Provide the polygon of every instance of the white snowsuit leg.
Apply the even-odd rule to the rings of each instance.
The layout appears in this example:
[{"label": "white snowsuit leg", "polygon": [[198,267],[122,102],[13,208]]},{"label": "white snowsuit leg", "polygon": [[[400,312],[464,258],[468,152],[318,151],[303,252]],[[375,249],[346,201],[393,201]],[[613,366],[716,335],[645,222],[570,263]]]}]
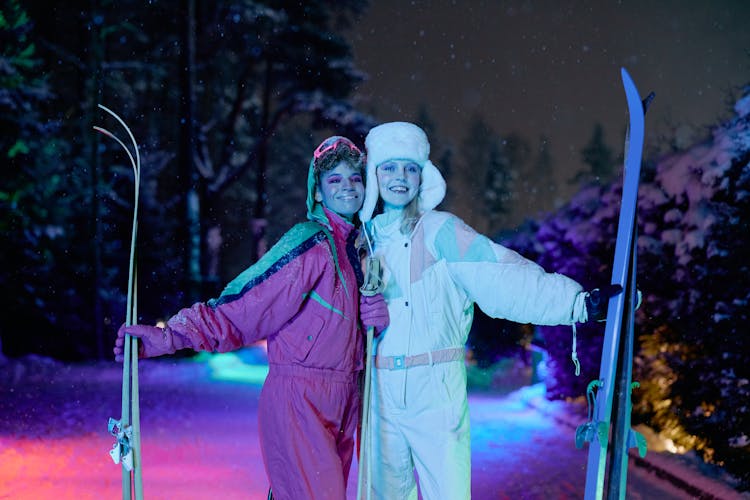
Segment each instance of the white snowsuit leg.
[{"label": "white snowsuit leg", "polygon": [[385,500],[389,499],[400,500],[409,498],[411,491],[417,492],[413,469],[414,465],[408,443],[401,429],[401,424],[398,416],[391,413],[385,414],[378,412],[373,412],[371,423],[373,432],[372,449],[372,479],[371,486],[373,499]]},{"label": "white snowsuit leg", "polygon": [[396,371],[378,370],[374,390],[376,405],[374,414],[373,483],[374,498],[405,500],[414,488],[414,468],[418,474],[420,491],[424,500],[455,499],[470,499],[470,430],[467,399],[465,366],[461,360],[429,366],[418,366]]}]

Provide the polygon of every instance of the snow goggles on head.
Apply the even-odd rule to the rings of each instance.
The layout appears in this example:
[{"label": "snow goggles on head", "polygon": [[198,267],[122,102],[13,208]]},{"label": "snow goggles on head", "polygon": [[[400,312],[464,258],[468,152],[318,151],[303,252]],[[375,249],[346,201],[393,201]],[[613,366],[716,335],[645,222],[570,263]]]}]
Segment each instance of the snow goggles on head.
[{"label": "snow goggles on head", "polygon": [[358,154],[362,154],[359,148],[350,140],[341,136],[333,136],[323,141],[314,151],[314,159],[317,160],[330,151],[335,151],[339,146],[344,145]]}]

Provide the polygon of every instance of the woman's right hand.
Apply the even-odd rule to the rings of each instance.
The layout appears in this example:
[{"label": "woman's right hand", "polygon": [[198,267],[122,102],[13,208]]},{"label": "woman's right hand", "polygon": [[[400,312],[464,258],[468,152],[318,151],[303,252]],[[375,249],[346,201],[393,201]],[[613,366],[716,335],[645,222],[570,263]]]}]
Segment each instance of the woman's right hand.
[{"label": "woman's right hand", "polygon": [[381,332],[389,325],[390,319],[386,302],[381,293],[371,296],[360,295],[360,318],[363,324],[367,327],[374,327],[377,334]]}]

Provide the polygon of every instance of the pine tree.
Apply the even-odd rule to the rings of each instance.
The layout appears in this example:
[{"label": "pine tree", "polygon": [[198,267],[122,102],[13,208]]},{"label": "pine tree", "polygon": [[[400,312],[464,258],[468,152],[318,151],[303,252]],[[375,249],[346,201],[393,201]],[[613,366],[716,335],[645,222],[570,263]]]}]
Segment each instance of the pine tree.
[{"label": "pine tree", "polygon": [[555,207],[557,194],[557,185],[553,175],[553,162],[551,154],[551,150],[550,139],[544,135],[540,135],[538,144],[537,155],[532,166],[529,180],[532,184],[532,193],[537,201],[541,202],[541,205],[547,208],[551,208]]},{"label": "pine tree", "polygon": [[[514,184],[518,169],[526,159],[526,143],[519,136],[512,134],[504,139],[490,126],[482,116],[478,115],[470,120],[466,135],[461,144],[461,156],[465,174],[463,180],[469,195],[463,203],[470,203],[469,212],[476,210],[482,217],[472,221],[475,228],[483,233],[497,231],[504,218],[512,209],[512,203],[516,196]],[[480,206],[475,206],[478,200]]]},{"label": "pine tree", "polygon": [[[232,209],[251,207],[248,218],[263,222],[268,215],[267,205],[274,185],[266,180],[278,171],[295,173],[298,180],[305,177],[311,148],[317,143],[312,131],[332,128],[361,142],[373,120],[353,108],[346,98],[363,77],[352,63],[351,51],[339,31],[362,9],[363,2],[195,2],[196,44],[193,92],[184,92],[179,85],[183,73],[186,8],[191,1],[178,4],[71,0],[63,4],[29,3],[27,9],[37,28],[3,25],[3,57],[27,49],[33,36],[38,62],[15,89],[2,84],[14,106],[25,99],[27,112],[3,112],[1,145],[16,156],[11,162],[25,162],[22,169],[4,171],[9,178],[2,188],[8,207],[17,207],[21,199],[33,204],[33,210],[55,219],[56,247],[38,251],[37,257],[45,264],[32,266],[44,290],[55,296],[56,304],[38,300],[47,317],[65,331],[42,327],[56,342],[33,342],[63,358],[107,355],[115,331],[123,319],[122,309],[133,189],[131,168],[118,145],[91,130],[95,124],[120,133],[121,129],[95,107],[100,103],[116,111],[131,128],[141,146],[142,166],[138,261],[141,293],[139,322],[152,322],[186,303],[185,268],[193,264],[181,250],[186,240],[178,235],[177,225],[184,225],[186,192],[195,188],[193,197],[199,249],[199,280],[218,283],[222,265],[221,252],[227,248],[225,196],[242,183],[244,195]],[[298,137],[299,126],[307,130],[304,158],[268,154],[272,151],[290,151],[286,138]],[[3,212],[4,224],[19,224],[18,212]],[[43,187],[28,180],[45,178],[48,194],[30,193]],[[24,243],[11,261],[25,263],[21,249],[34,247]],[[47,86],[34,86],[40,75],[47,75]],[[23,211],[25,224],[32,225],[31,209]],[[47,162],[39,151],[49,151],[56,161]],[[83,26],[87,36],[68,36]],[[25,151],[34,151],[32,168]],[[242,257],[243,268],[250,263],[246,252]],[[67,258],[52,261],[60,250]],[[247,218],[238,230],[247,233]],[[66,347],[54,350],[57,340]],[[204,290],[202,300],[214,290]],[[4,9],[4,21],[12,18]],[[36,121],[41,111],[45,122]]]},{"label": "pine tree", "polygon": [[[0,8],[0,151],[4,164],[0,178],[0,226],[4,239],[0,255],[3,265],[0,269],[0,290],[8,306],[8,312],[0,323],[0,337],[6,353],[12,356],[31,352],[43,344],[48,352],[65,344],[52,335],[64,297],[58,296],[52,271],[57,263],[60,248],[64,248],[70,237],[63,222],[73,208],[65,190],[64,163],[64,146],[56,138],[56,122],[45,119],[40,110],[52,97],[33,38],[33,24],[25,9],[15,0],[8,0]],[[23,331],[28,332],[30,323],[46,334],[41,336],[17,335]]]},{"label": "pine tree", "polygon": [[[286,1],[243,4],[228,2],[202,5],[199,15],[206,30],[196,34],[197,48],[196,58],[204,64],[197,72],[194,161],[197,169],[200,198],[200,235],[221,233],[218,201],[227,188],[239,180],[252,184],[250,225],[255,243],[250,252],[249,261],[255,261],[267,246],[268,189],[267,180],[272,161],[269,157],[271,143],[286,125],[305,115],[314,128],[336,127],[337,132],[360,140],[372,124],[371,119],[353,109],[346,99],[355,86],[363,77],[353,65],[350,48],[339,32],[363,6],[360,2],[298,2]],[[206,255],[203,260],[213,261],[218,256]],[[219,281],[217,276],[206,276],[209,281]],[[299,169],[304,170],[306,162]]]},{"label": "pine tree", "polygon": [[597,184],[605,184],[611,179],[615,163],[614,156],[611,149],[606,145],[604,134],[604,130],[601,124],[597,123],[594,127],[591,138],[585,147],[581,151],[581,158],[584,164],[588,165],[588,171],[579,172],[571,179],[571,183],[580,183],[593,182]]}]

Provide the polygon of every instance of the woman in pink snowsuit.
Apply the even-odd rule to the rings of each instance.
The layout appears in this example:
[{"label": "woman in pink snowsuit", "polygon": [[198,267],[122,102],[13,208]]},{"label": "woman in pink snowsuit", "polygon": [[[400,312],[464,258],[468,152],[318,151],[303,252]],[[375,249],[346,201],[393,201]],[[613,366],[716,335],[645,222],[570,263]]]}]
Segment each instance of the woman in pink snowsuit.
[{"label": "woman in pink snowsuit", "polygon": [[363,280],[359,257],[354,245],[357,232],[352,222],[364,199],[363,174],[364,154],[347,138],[335,136],[323,142],[316,150],[309,167],[307,208],[309,221],[295,225],[261,259],[230,282],[219,297],[182,310],[167,321],[165,328],[137,325],[120,327],[115,348],[116,359],[122,359],[124,334],[140,337],[140,357],[153,357],[187,348],[199,351],[226,352],[267,339],[269,372],[260,396],[258,417],[261,449],[275,499],[344,499],[354,448],[354,435],[360,412],[359,374],[363,367],[363,344],[361,323],[381,329],[388,325],[388,312],[381,295],[360,298],[358,289]]}]

